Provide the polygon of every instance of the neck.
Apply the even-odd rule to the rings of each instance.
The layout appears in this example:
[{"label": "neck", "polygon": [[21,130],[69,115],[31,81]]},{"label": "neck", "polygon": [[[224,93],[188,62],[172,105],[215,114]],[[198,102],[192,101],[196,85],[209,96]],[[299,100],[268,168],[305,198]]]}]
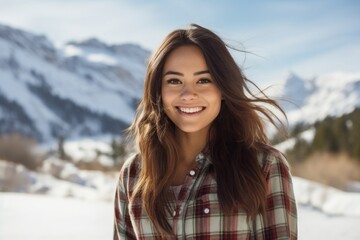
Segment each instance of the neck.
[{"label": "neck", "polygon": [[180,146],[180,150],[181,158],[184,164],[189,165],[191,165],[195,163],[195,158],[197,154],[198,154],[205,148],[207,140],[207,132],[209,131],[205,130],[207,131],[201,131],[194,133],[187,133],[180,131],[178,131],[176,137]]}]

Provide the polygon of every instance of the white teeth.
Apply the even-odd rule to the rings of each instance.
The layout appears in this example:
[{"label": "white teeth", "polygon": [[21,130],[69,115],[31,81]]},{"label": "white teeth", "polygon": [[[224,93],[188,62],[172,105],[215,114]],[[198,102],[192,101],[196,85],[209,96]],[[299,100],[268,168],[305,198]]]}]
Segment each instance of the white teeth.
[{"label": "white teeth", "polygon": [[187,113],[194,113],[199,112],[204,109],[202,108],[204,107],[197,107],[189,108],[179,107],[180,111]]}]

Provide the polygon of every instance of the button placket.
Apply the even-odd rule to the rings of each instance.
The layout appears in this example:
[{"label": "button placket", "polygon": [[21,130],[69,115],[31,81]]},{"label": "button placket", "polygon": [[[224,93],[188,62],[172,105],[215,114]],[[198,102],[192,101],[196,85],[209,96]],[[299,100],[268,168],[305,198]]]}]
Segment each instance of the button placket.
[{"label": "button placket", "polygon": [[184,201],[181,209],[183,210],[181,216],[180,215],[182,226],[182,237],[186,236],[185,228],[186,224],[185,224],[187,213],[188,215],[187,208],[191,202],[195,201],[196,191],[198,190],[199,186],[198,186],[200,181],[201,184],[201,182],[204,177],[202,174],[206,165],[205,157],[201,152],[196,158],[197,163],[197,167],[193,169],[190,170],[186,178],[190,180],[192,182],[189,186],[187,197],[183,199]]},{"label": "button placket", "polygon": [[187,189],[188,187],[186,195],[183,195],[185,193],[182,193],[183,189],[180,190],[180,194],[181,196],[177,200],[176,210],[173,212],[173,216],[176,217],[181,217],[183,206],[183,205],[188,197],[190,190],[188,189],[193,188],[194,180],[195,182],[196,171],[195,169],[191,169],[189,172],[187,177],[186,178],[185,183],[183,187],[186,186]]}]

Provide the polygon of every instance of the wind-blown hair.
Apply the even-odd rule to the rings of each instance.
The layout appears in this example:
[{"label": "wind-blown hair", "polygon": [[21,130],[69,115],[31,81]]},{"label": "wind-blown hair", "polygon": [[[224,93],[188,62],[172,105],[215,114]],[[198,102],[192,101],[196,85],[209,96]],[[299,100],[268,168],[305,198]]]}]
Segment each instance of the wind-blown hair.
[{"label": "wind-blown hair", "polygon": [[168,55],[176,48],[186,45],[194,45],[201,49],[210,73],[221,92],[223,97],[220,112],[209,129],[206,152],[212,162],[214,174],[218,186],[217,190],[221,208],[227,214],[241,207],[248,213],[248,220],[253,220],[259,212],[264,214],[266,206],[266,198],[267,190],[265,177],[262,173],[257,157],[268,141],[265,131],[263,118],[268,119],[274,126],[279,119],[275,114],[263,106],[263,103],[269,104],[283,112],[274,100],[267,98],[264,93],[260,98],[251,93],[247,83],[254,84],[246,78],[231,55],[226,44],[215,34],[209,30],[193,23],[189,28],[176,30],[168,35],[149,61],[146,75],[143,98],[137,110],[136,116],[129,130],[136,138],[140,150],[141,168],[139,179],[135,186],[132,197],[141,197],[147,214],[160,234],[171,234],[171,227],[166,220],[167,212],[171,210],[168,202],[170,198],[168,191],[172,178],[175,174],[176,166],[180,162],[177,142],[175,140],[175,125],[165,114],[161,97],[161,89],[163,68]]}]

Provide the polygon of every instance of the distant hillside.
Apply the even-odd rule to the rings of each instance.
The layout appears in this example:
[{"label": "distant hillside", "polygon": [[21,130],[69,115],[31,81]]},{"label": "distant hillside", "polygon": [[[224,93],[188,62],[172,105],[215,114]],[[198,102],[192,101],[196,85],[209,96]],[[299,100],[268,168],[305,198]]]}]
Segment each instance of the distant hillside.
[{"label": "distant hillside", "polygon": [[304,79],[294,74],[290,74],[283,82],[275,95],[282,97],[279,103],[287,113],[289,124],[290,138],[284,142],[277,144],[278,148],[287,154],[288,158],[294,162],[302,161],[311,155],[317,152],[325,152],[337,154],[344,153],[353,158],[360,160],[360,73],[333,73],[309,79]]},{"label": "distant hillside", "polygon": [[[298,162],[307,158],[310,154],[318,152],[327,152],[336,154],[341,153],[345,153],[350,157],[357,159],[360,163],[360,108],[356,108],[353,112],[337,117],[327,117],[323,120],[319,121],[312,125],[306,124],[299,124],[290,132],[291,138],[286,142],[291,142],[285,150],[288,157],[293,161]],[[305,137],[306,132],[311,133]]]}]

